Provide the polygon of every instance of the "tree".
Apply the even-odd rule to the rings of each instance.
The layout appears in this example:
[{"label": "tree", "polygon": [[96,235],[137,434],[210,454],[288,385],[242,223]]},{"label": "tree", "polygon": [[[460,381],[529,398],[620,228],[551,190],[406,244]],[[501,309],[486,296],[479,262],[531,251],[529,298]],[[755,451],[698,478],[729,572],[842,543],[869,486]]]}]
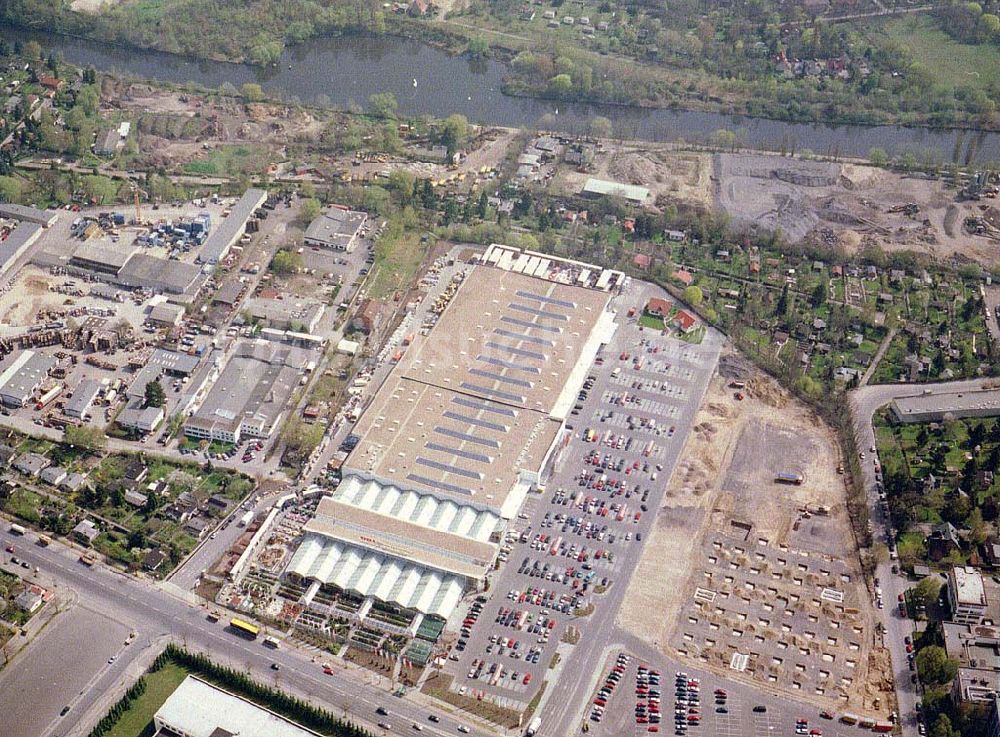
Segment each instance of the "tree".
[{"label": "tree", "polygon": [[262,100],[264,97],[264,93],[260,84],[254,83],[244,83],[240,89],[241,95],[248,101],[254,102]]},{"label": "tree", "polygon": [[564,96],[568,95],[572,92],[573,86],[572,77],[568,74],[558,74],[551,78],[548,85],[550,94],[558,96]]},{"label": "tree", "polygon": [[145,407],[159,408],[164,406],[165,402],[165,393],[158,379],[154,379],[146,384],[144,391],[144,403]]},{"label": "tree", "polygon": [[943,685],[951,682],[957,673],[958,663],[955,659],[949,658],[944,648],[936,645],[931,645],[921,649],[916,656],[916,664],[918,673],[922,682],[928,685]]},{"label": "tree", "polygon": [[447,149],[449,158],[464,144],[468,136],[468,122],[465,116],[458,114],[452,114],[444,122],[442,129],[441,142]]},{"label": "tree", "polygon": [[953,729],[950,719],[946,714],[942,713],[937,716],[932,725],[929,733],[930,737],[961,737],[961,733]]},{"label": "tree", "polygon": [[786,282],[780,295],[776,308],[776,314],[783,316],[787,314],[789,306],[789,284]]},{"label": "tree", "polygon": [[590,135],[596,138],[610,138],[613,133],[613,127],[611,122],[608,118],[601,116],[596,116],[591,119],[589,126]]},{"label": "tree", "polygon": [[883,149],[875,146],[874,148],[870,149],[868,158],[870,163],[874,166],[879,167],[886,167],[889,161],[888,153]]},{"label": "tree", "polygon": [[825,280],[821,280],[814,289],[811,298],[811,302],[814,307],[818,307],[825,303],[828,295],[828,286]]},{"label": "tree", "polygon": [[99,428],[86,426],[78,427],[72,425],[68,425],[64,430],[63,442],[71,446],[82,448],[88,450],[98,450],[104,447],[106,443],[106,439],[103,433]]},{"label": "tree", "polygon": [[925,608],[935,601],[939,596],[942,586],[936,578],[929,576],[924,578],[915,586],[909,591],[909,598],[911,603],[918,608]]},{"label": "tree", "polygon": [[373,94],[368,98],[369,106],[369,111],[371,115],[381,118],[395,118],[398,107],[398,103],[394,95],[390,92]]},{"label": "tree", "polygon": [[275,255],[272,260],[270,267],[273,272],[279,275],[290,275],[298,272],[302,266],[302,260],[301,255],[289,250],[280,250]]},{"label": "tree", "polygon": [[703,300],[703,291],[698,285],[690,285],[684,291],[684,301],[694,307],[699,306]]},{"label": "tree", "polygon": [[302,221],[306,222],[310,222],[316,219],[320,214],[322,208],[318,199],[314,198],[307,198],[302,201],[301,205],[300,214]]},{"label": "tree", "polygon": [[489,52],[489,44],[483,37],[478,36],[469,40],[467,48],[469,54],[475,58],[481,58],[487,56]]}]

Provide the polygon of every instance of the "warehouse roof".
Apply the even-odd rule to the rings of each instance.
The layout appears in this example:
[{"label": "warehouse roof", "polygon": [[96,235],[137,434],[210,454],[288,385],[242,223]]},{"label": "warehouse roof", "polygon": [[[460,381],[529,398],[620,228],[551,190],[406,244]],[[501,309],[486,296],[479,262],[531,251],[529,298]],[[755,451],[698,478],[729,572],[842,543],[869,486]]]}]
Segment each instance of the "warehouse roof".
[{"label": "warehouse roof", "polygon": [[355,237],[367,218],[366,213],[353,211],[338,206],[331,206],[310,223],[303,238],[307,243],[312,242],[332,247],[346,248]]},{"label": "warehouse roof", "polygon": [[234,432],[244,421],[263,419],[265,425],[270,425],[277,419],[298,383],[303,362],[290,348],[275,348],[264,340],[253,343],[243,343],[226,365],[199,409],[188,422],[194,426],[206,428],[221,427]]},{"label": "warehouse roof", "polygon": [[226,282],[221,286],[213,299],[213,302],[229,305],[235,305],[245,285],[235,277]]},{"label": "warehouse roof", "polygon": [[549,412],[579,359],[608,301],[607,293],[548,281],[525,275],[487,267],[477,267],[469,274],[428,336],[417,336],[393,373],[512,406]]},{"label": "warehouse roof", "polygon": [[184,313],[184,308],[178,305],[167,303],[161,303],[153,306],[150,311],[149,316],[149,320],[155,322],[171,324],[177,324]]},{"label": "warehouse roof", "polygon": [[20,353],[8,356],[0,365],[4,369],[0,373],[0,394],[18,399],[22,402],[26,402],[31,396],[36,388],[56,364],[56,360],[46,354],[30,350],[25,350]]},{"label": "warehouse roof", "polygon": [[190,374],[195,371],[200,361],[199,357],[180,352],[157,348],[152,353],[149,358],[147,365],[159,366],[168,371],[183,374]]},{"label": "warehouse roof", "polygon": [[21,222],[8,236],[4,241],[0,242],[0,268],[8,266],[14,259],[18,257],[21,250],[35,241],[41,233],[43,229],[41,225],[31,222]]},{"label": "warehouse roof", "polygon": [[45,226],[50,226],[56,222],[58,216],[56,212],[48,210],[42,210],[35,208],[17,204],[5,203],[0,203],[0,217],[4,217],[37,224]]},{"label": "warehouse roof", "polygon": [[896,414],[904,420],[909,416],[921,416],[925,415],[940,416],[951,412],[956,418],[971,416],[988,416],[1000,414],[1000,389],[981,390],[973,390],[961,392],[937,392],[897,398],[893,403]]},{"label": "warehouse roof", "polygon": [[245,699],[227,692],[192,675],[188,675],[166,700],[156,713],[154,720],[157,727],[165,726],[175,732],[193,737],[297,737],[319,737],[316,733]]},{"label": "warehouse roof", "polygon": [[138,249],[134,247],[112,247],[95,243],[83,243],[74,250],[71,261],[83,266],[88,267],[95,265],[117,272],[121,270]]},{"label": "warehouse roof", "polygon": [[184,294],[194,291],[200,286],[202,273],[198,266],[180,261],[163,259],[144,253],[137,253],[123,265],[118,275],[119,281],[126,286],[164,291],[179,294]]},{"label": "warehouse roof", "polygon": [[260,189],[249,189],[244,194],[232,207],[229,214],[218,227],[213,230],[206,240],[198,256],[198,260],[203,263],[216,263],[223,259],[230,248],[244,231],[247,222],[254,212],[258,208],[266,201],[267,191]]},{"label": "warehouse roof", "polygon": [[64,409],[64,413],[70,416],[81,417],[90,407],[101,389],[101,383],[95,380],[86,379],[81,382],[74,391],[72,396],[67,402]]},{"label": "warehouse roof", "polygon": [[497,552],[494,545],[438,529],[434,529],[400,517],[391,516],[359,507],[331,497],[325,497],[321,501],[314,518],[305,524],[304,530],[424,565],[437,570],[474,579],[484,576]]},{"label": "warehouse roof", "polygon": [[646,202],[650,196],[650,190],[644,187],[623,183],[592,178],[588,178],[582,190],[584,194],[619,197],[636,202]]},{"label": "warehouse roof", "polygon": [[314,579],[366,597],[370,596],[406,608],[447,619],[461,599],[464,586],[462,578],[441,573],[390,555],[381,554],[332,539],[323,535],[308,532],[285,570],[306,578]]},{"label": "warehouse roof", "polygon": [[523,469],[538,470],[559,429],[559,423],[540,412],[515,408],[400,376],[389,376],[354,429],[362,439],[345,464],[345,471],[404,488],[422,489],[441,498],[450,498],[462,504],[499,513]]}]

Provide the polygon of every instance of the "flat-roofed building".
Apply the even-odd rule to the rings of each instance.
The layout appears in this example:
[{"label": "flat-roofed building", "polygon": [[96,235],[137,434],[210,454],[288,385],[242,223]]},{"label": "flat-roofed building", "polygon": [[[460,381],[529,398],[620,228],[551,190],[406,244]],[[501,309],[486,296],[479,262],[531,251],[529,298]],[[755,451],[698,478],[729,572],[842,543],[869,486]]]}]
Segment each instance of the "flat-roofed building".
[{"label": "flat-roofed building", "polygon": [[14,265],[30,246],[34,244],[43,232],[43,226],[33,222],[23,221],[0,243],[0,274]]},{"label": "flat-roofed building", "polygon": [[[481,266],[472,269],[428,335],[416,336],[352,431],[361,439],[342,466],[343,479],[334,494],[321,502],[316,517],[305,526],[306,537],[286,573],[446,618],[467,587],[479,585],[495,559],[506,519],[515,517],[531,485],[539,483],[593,358],[614,331],[613,316],[607,309],[610,293],[554,280],[540,261],[531,265],[531,273]],[[409,581],[429,580],[436,594],[424,592],[417,606],[406,594],[410,584],[399,585],[399,571],[411,569]],[[365,572],[359,580],[341,572],[344,567]]]},{"label": "flat-roofed building", "polygon": [[163,259],[144,253],[137,253],[124,264],[117,275],[116,282],[126,287],[145,289],[179,295],[193,296],[205,281],[205,276],[197,265],[174,260]]},{"label": "flat-roofed building", "polygon": [[75,418],[82,419],[86,416],[101,390],[101,384],[96,380],[84,379],[77,387],[74,391],[72,397],[67,401],[63,411],[65,415]]},{"label": "flat-roofed building", "polygon": [[147,320],[155,325],[170,327],[175,327],[179,325],[185,313],[185,309],[181,306],[174,304],[165,302],[155,305],[151,308]]},{"label": "flat-roofed building", "polygon": [[367,217],[366,213],[353,211],[343,207],[334,205],[330,207],[310,223],[304,236],[304,243],[309,246],[324,247],[347,252],[353,251],[357,236],[366,221]]},{"label": "flat-roofed building", "polygon": [[241,309],[252,318],[261,322],[270,328],[280,330],[292,330],[298,332],[310,333],[314,332],[324,313],[324,305],[318,302],[297,298],[291,295],[282,295],[282,299],[274,299],[257,297],[247,300]]},{"label": "flat-roofed building", "polygon": [[267,190],[259,189],[249,189],[244,194],[232,207],[229,214],[216,229],[211,232],[202,247],[197,259],[200,263],[215,264],[223,260],[245,231],[247,223],[256,210],[264,204],[267,198]]},{"label": "flat-roofed building", "polygon": [[953,621],[964,624],[980,624],[987,610],[987,598],[983,576],[979,570],[970,566],[955,566],[948,572],[948,598],[951,608]]},{"label": "flat-roofed building", "polygon": [[136,247],[113,247],[92,243],[84,243],[77,247],[70,259],[70,265],[76,267],[116,277],[128,261],[136,252]]},{"label": "flat-roofed building", "polygon": [[650,190],[644,187],[623,183],[592,178],[588,178],[581,192],[584,196],[595,197],[612,197],[624,199],[635,204],[646,204],[650,198]]},{"label": "flat-roofed building", "polygon": [[0,365],[0,400],[5,406],[19,408],[28,404],[56,364],[56,360],[48,355],[32,350],[24,350],[19,353],[8,355]]},{"label": "flat-roofed building", "polygon": [[320,735],[250,701],[230,693],[189,674],[159,708],[153,718],[156,737],[320,737]]},{"label": "flat-roofed building", "polygon": [[53,226],[58,218],[58,213],[50,210],[45,210],[17,204],[7,203],[0,203],[0,217],[13,219],[19,221],[33,223],[47,227]]},{"label": "flat-roofed building", "polygon": [[912,423],[941,422],[948,417],[956,419],[975,417],[991,417],[1000,415],[1000,390],[995,389],[948,392],[932,391],[928,393],[896,398],[890,405],[894,418],[899,422]]},{"label": "flat-roofed building", "polygon": [[278,347],[266,341],[259,340],[252,343],[242,343],[222,371],[199,408],[185,423],[185,432],[189,437],[235,443],[246,437],[265,438],[270,436],[283,417],[287,403],[299,381],[305,363],[298,351],[292,348]]}]

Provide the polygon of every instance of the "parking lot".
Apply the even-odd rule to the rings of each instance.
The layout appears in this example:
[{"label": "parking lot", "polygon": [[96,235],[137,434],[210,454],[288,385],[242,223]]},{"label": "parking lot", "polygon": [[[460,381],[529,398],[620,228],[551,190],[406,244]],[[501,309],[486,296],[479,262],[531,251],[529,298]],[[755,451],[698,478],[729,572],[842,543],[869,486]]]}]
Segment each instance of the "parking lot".
[{"label": "parking lot", "polygon": [[598,736],[645,735],[653,733],[672,734],[678,737],[772,737],[778,735],[803,735],[837,737],[854,737],[869,730],[841,723],[834,712],[820,712],[813,707],[797,706],[772,694],[754,692],[744,685],[731,683],[698,669],[678,669],[659,657],[650,662],[626,651],[617,651],[602,666],[602,675],[588,706],[587,721],[589,734]]},{"label": "parking lot", "polygon": [[454,676],[453,687],[471,697],[489,699],[509,708],[525,708],[550,671],[559,642],[586,643],[593,635],[587,628],[597,609],[618,600],[661,501],[671,462],[683,442],[687,429],[678,429],[686,416],[689,420],[702,393],[693,386],[713,369],[715,347],[692,345],[641,327],[625,313],[644,299],[648,286],[638,285],[617,299],[618,329],[614,340],[599,353],[567,421],[565,442],[552,461],[552,471],[542,493],[530,495],[518,518],[512,522],[500,557],[504,565],[492,583],[489,599],[463,609],[451,626],[461,632],[447,668]]},{"label": "parking lot", "polygon": [[712,534],[707,537],[702,550],[705,562],[696,578],[701,577],[684,611],[672,645],[680,652],[718,667],[727,667],[784,690],[837,699],[852,686],[857,675],[863,642],[872,635],[863,628],[850,571],[840,560],[791,550],[786,546],[771,546],[763,539]]}]

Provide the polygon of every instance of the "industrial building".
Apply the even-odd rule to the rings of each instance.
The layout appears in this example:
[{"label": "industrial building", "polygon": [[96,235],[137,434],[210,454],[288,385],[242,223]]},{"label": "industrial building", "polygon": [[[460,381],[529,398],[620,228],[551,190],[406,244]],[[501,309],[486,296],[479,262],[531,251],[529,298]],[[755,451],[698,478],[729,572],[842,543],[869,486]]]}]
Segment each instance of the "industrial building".
[{"label": "industrial building", "polygon": [[[353,430],[361,440],[342,465],[343,480],[332,495],[323,499],[285,573],[311,583],[306,601],[323,585],[446,619],[466,589],[479,585],[493,563],[506,521],[517,514],[530,487],[539,484],[596,352],[614,334],[608,292],[574,285],[578,277],[548,271],[541,277],[480,265],[469,273],[429,334],[415,337]],[[573,283],[549,279],[553,274]]]},{"label": "industrial building", "polygon": [[646,204],[650,199],[650,190],[640,186],[592,178],[588,178],[581,192],[583,196],[596,198],[601,197],[612,197],[624,199],[634,204]]},{"label": "industrial building", "polygon": [[114,247],[90,243],[83,243],[75,250],[70,258],[69,265],[75,267],[114,277],[117,277],[125,265],[138,249],[134,247]]},{"label": "industrial building", "polygon": [[947,393],[935,392],[896,398],[890,406],[894,419],[899,422],[910,423],[940,422],[949,417],[955,419],[974,417],[991,417],[1000,415],[1000,390],[990,389]]},{"label": "industrial building", "polygon": [[56,364],[56,360],[48,355],[32,350],[25,350],[19,353],[8,355],[0,365],[0,402],[7,407],[20,408],[29,403]]},{"label": "industrial building", "polygon": [[187,421],[184,427],[186,436],[236,444],[245,437],[268,438],[280,423],[285,411],[285,406],[299,382],[306,362],[295,348],[276,347],[270,342],[258,340],[241,344],[220,374],[202,404]]},{"label": "industrial building", "polygon": [[18,221],[32,223],[46,227],[52,226],[57,221],[58,215],[56,211],[44,210],[22,205],[6,203],[0,203],[0,217],[13,219]]},{"label": "industrial building", "polygon": [[285,294],[283,299],[273,299],[257,297],[247,300],[241,309],[254,320],[269,328],[277,330],[291,330],[296,332],[313,333],[324,313],[325,307],[322,303],[308,300],[303,301]]},{"label": "industrial building", "polygon": [[72,396],[67,402],[63,411],[65,415],[79,419],[84,419],[99,394],[101,390],[101,385],[98,381],[87,379],[80,383],[74,391]]},{"label": "industrial building", "polygon": [[0,243],[0,272],[4,271],[15,264],[24,253],[39,237],[43,231],[43,226],[33,222],[23,221]]},{"label": "industrial building", "polygon": [[308,227],[304,237],[304,243],[308,246],[324,247],[346,252],[353,251],[357,236],[366,221],[367,217],[366,213],[353,211],[341,206],[333,205],[313,221]]},{"label": "industrial building", "polygon": [[256,210],[263,205],[267,198],[267,190],[259,189],[249,189],[244,194],[232,207],[230,213],[223,221],[207,238],[198,256],[198,261],[207,264],[216,264],[223,260],[245,231],[247,223]]},{"label": "industrial building", "polygon": [[128,260],[120,270],[115,281],[124,287],[144,289],[189,297],[193,297],[204,282],[206,277],[197,265],[175,260],[162,259],[145,253],[137,253]]},{"label": "industrial building", "polygon": [[166,700],[154,715],[155,737],[252,737],[256,735],[271,737],[321,737],[317,733],[300,726],[273,712],[206,682],[193,675],[188,675]]},{"label": "industrial building", "polygon": [[165,302],[155,305],[151,308],[147,320],[152,324],[161,326],[172,327],[179,325],[185,313],[184,307],[173,304]]}]

